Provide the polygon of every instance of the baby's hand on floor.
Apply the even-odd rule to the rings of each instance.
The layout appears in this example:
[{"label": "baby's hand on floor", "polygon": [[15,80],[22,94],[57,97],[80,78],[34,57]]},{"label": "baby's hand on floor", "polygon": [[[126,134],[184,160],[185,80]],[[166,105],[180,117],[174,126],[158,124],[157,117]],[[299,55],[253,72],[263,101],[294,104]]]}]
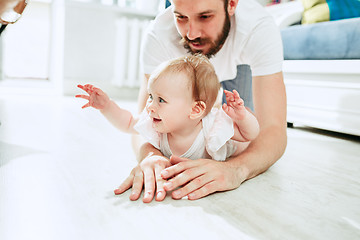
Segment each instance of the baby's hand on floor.
[{"label": "baby's hand on floor", "polygon": [[226,97],[227,105],[225,102],[222,107],[225,112],[228,116],[234,120],[243,120],[247,113],[247,111],[244,105],[244,102],[242,98],[241,100],[239,93],[235,90],[232,92],[225,90],[224,91]]},{"label": "baby's hand on floor", "polygon": [[83,106],[81,108],[92,107],[96,109],[103,109],[105,108],[108,103],[109,105],[110,100],[106,93],[104,93],[101,89],[97,88],[90,84],[85,84],[87,85],[78,85],[78,87],[88,93],[90,95],[82,95],[84,94],[77,95],[74,97],[81,98],[88,100],[89,102]]}]

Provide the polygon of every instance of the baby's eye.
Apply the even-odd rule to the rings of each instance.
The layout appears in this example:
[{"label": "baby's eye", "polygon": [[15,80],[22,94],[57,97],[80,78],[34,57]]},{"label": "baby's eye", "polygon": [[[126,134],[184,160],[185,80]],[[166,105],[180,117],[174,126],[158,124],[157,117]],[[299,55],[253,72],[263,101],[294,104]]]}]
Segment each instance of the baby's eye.
[{"label": "baby's eye", "polygon": [[165,103],[166,101],[162,98],[160,96],[159,101],[161,103]]},{"label": "baby's eye", "polygon": [[151,94],[150,93],[148,99],[151,100],[153,100],[153,98]]}]

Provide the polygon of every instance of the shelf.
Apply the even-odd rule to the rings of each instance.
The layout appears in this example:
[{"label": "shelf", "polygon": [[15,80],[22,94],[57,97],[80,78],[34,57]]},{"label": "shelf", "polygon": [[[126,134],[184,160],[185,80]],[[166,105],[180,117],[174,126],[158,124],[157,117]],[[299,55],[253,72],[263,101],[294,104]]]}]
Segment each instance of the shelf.
[{"label": "shelf", "polygon": [[99,3],[93,2],[83,2],[71,1],[67,1],[66,5],[69,6],[85,8],[92,9],[107,10],[123,14],[137,16],[141,16],[150,18],[154,18],[157,14],[157,12],[148,11],[140,10],[135,8],[127,7],[122,7],[115,5],[107,5]]}]

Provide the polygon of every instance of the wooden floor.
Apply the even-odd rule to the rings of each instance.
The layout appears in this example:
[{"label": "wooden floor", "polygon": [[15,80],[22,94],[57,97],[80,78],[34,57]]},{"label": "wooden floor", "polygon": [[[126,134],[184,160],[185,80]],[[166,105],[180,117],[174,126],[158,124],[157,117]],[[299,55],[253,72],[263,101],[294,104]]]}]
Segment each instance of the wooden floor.
[{"label": "wooden floor", "polygon": [[[82,101],[74,98],[24,97],[1,95],[0,103],[0,240],[7,240],[83,240],[144,239],[311,239],[360,239],[360,138],[340,135],[332,135],[325,132],[298,128],[288,129],[288,146],[285,154],[276,164],[265,173],[244,183],[236,190],[215,194],[196,201],[182,200],[174,200],[169,196],[162,202],[153,201],[149,205],[139,201],[132,202],[128,199],[129,191],[119,196],[113,195],[113,189],[121,183],[136,163],[131,148],[130,137],[116,130],[94,109],[81,110]],[[135,102],[119,102],[123,107],[135,110]]]}]

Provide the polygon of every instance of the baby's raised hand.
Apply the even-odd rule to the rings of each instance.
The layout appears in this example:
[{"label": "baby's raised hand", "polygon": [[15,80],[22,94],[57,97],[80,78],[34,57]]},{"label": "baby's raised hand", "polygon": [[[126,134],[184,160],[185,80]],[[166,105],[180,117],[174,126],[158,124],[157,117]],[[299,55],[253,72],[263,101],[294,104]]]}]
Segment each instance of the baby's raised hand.
[{"label": "baby's raised hand", "polygon": [[83,106],[81,108],[92,107],[96,109],[104,109],[106,105],[110,102],[110,100],[106,93],[104,93],[101,89],[97,88],[90,84],[85,84],[87,85],[80,85],[76,86],[88,93],[90,95],[82,95],[84,94],[77,95],[74,97],[81,98],[88,100],[89,102]]},{"label": "baby's raised hand", "polygon": [[244,105],[244,102],[240,97],[239,93],[235,90],[232,92],[225,90],[224,91],[226,97],[227,105],[225,102],[222,107],[225,112],[228,116],[234,120],[243,120],[245,116],[247,113],[247,111]]}]

